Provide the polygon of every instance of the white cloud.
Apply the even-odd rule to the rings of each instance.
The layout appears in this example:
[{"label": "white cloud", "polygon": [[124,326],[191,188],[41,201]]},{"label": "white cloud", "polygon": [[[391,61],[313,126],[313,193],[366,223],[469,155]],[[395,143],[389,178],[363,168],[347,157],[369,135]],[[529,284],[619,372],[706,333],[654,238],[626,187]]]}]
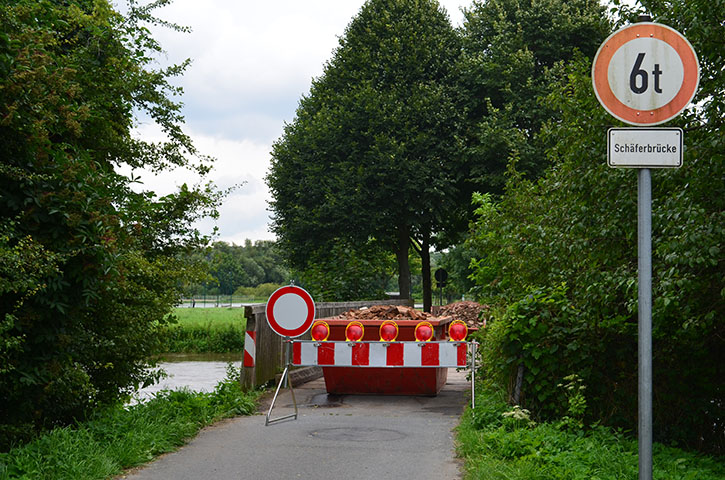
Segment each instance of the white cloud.
[{"label": "white cloud", "polygon": [[[156,12],[158,17],[193,29],[188,35],[163,28],[153,28],[154,35],[167,52],[160,64],[179,63],[189,57],[193,62],[185,74],[173,82],[184,88],[183,104],[188,133],[201,153],[218,158],[209,178],[221,188],[247,182],[227,197],[220,209],[219,240],[242,244],[246,238],[253,240],[273,239],[274,235],[268,231],[269,215],[267,209],[270,196],[264,181],[269,166],[272,143],[282,134],[284,122],[292,122],[300,98],[309,91],[312,79],[322,74],[325,62],[331,58],[346,27],[363,5],[363,0],[277,0],[266,2],[255,0],[177,0]],[[190,172],[177,170],[156,176],[140,171],[145,187],[163,195],[176,191],[182,183],[195,184],[200,179]],[[454,25],[460,25],[462,17],[458,7],[470,5],[471,1],[445,0],[440,2],[448,11]],[[137,134],[148,140],[159,140],[162,134],[154,126],[142,125]],[[215,223],[208,218],[197,225],[204,233],[210,233]]]}]

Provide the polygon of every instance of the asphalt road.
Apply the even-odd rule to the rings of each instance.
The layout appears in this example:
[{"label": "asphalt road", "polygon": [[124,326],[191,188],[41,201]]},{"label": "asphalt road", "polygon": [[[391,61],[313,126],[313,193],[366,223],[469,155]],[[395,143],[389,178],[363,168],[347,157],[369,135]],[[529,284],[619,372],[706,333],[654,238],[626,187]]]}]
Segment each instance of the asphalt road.
[{"label": "asphalt road", "polygon": [[[437,397],[394,396],[329,395],[325,392],[323,379],[319,379],[294,388],[299,410],[298,420],[286,420],[266,426],[264,414],[271,398],[262,402],[261,414],[228,420],[203,430],[194,440],[176,452],[163,456],[150,464],[120,477],[133,480],[297,479],[416,479],[454,480],[461,477],[461,462],[455,458],[453,431],[469,397],[470,384],[466,380],[466,373],[449,369],[448,381]],[[273,420],[294,412],[289,390],[283,390],[272,413]]]}]

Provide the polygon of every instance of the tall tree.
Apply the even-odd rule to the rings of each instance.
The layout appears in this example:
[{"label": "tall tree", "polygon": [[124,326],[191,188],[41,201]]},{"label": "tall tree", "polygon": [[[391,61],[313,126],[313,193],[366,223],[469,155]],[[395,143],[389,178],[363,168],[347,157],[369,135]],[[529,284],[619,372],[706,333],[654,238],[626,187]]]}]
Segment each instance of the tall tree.
[{"label": "tall tree", "polygon": [[[274,199],[272,203],[274,228],[294,267],[304,269],[311,258],[333,251],[332,245],[340,243],[363,248],[372,242],[381,244],[396,253],[400,293],[403,298],[410,298],[409,248],[415,244],[423,260],[423,278],[430,278],[429,249],[441,239],[437,234],[460,224],[462,214],[455,201],[462,174],[457,138],[459,116],[451,74],[459,51],[458,40],[447,15],[435,0],[369,0],[348,26],[338,48],[319,79],[314,81],[310,94],[302,99],[295,119],[274,147],[272,165],[268,180]],[[428,279],[425,304],[430,305],[430,283]]]},{"label": "tall tree", "polygon": [[[125,18],[104,1],[5,0],[0,15],[0,445],[16,436],[31,435],[34,428],[64,423],[83,416],[93,407],[122,398],[140,384],[154,379],[145,368],[148,356],[159,346],[155,332],[178,297],[180,285],[195,274],[184,253],[206,243],[206,238],[190,226],[198,216],[215,213],[219,198],[209,187],[182,188],[179,193],[160,198],[148,192],[135,193],[130,187],[133,180],[116,172],[120,165],[160,170],[172,166],[190,166],[203,174],[207,169],[205,159],[191,160],[197,153],[190,139],[181,130],[180,104],[172,99],[179,91],[168,83],[169,77],[182,73],[184,65],[152,70],[153,55],[161,49],[143,25],[155,21],[150,10],[167,2],[163,0],[142,8],[132,2]],[[132,137],[136,111],[146,113],[167,133],[168,141],[154,145]]]},{"label": "tall tree", "polygon": [[555,79],[552,70],[556,63],[569,61],[578,50],[591,58],[609,31],[609,25],[599,0],[475,0],[470,8],[464,11],[463,50],[459,67],[461,84],[468,118],[466,136],[466,150],[470,172],[467,182],[472,190],[497,194],[502,193],[506,181],[505,174],[510,160],[515,160],[519,172],[535,177],[541,174],[548,165],[546,154],[547,146],[538,135],[543,124],[559,114],[540,100],[552,90]]}]

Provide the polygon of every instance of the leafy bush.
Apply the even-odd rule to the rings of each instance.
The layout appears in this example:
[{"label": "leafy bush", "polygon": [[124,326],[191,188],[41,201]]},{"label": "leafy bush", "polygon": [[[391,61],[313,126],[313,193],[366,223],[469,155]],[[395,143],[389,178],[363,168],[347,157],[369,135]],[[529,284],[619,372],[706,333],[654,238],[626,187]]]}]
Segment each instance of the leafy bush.
[{"label": "leafy bush", "polygon": [[[512,398],[514,389],[520,389],[520,397],[515,401],[535,411],[537,416],[548,418],[563,415],[567,410],[567,400],[559,384],[573,372],[588,374],[591,363],[590,346],[584,339],[587,331],[585,322],[581,321],[579,313],[567,298],[567,288],[562,285],[551,289],[536,289],[510,307],[501,319],[490,323],[482,348],[485,368],[489,376],[508,386],[509,394]],[[519,374],[521,368],[521,385],[514,385]]]},{"label": "leafy bush", "polygon": [[[207,159],[199,156],[190,139],[181,130],[180,104],[172,99],[178,91],[168,80],[184,71],[183,65],[157,70],[153,67],[159,47],[145,25],[156,22],[150,11],[168,2],[163,0],[150,6],[130,5],[124,17],[109,2],[9,0],[0,9],[0,243],[0,450],[40,430],[70,423],[98,407],[114,403],[151,378],[145,360],[160,349],[159,332],[171,307],[179,300],[181,286],[198,278],[198,267],[188,260],[187,252],[204,246],[209,241],[192,226],[198,218],[215,214],[220,195],[210,186],[182,187],[178,192],[159,198],[153,192],[139,192],[131,188],[135,180],[118,172],[143,167],[159,171],[172,166],[187,167],[203,176],[208,169]],[[150,143],[132,137],[136,113],[146,114],[166,135],[166,142]]]}]

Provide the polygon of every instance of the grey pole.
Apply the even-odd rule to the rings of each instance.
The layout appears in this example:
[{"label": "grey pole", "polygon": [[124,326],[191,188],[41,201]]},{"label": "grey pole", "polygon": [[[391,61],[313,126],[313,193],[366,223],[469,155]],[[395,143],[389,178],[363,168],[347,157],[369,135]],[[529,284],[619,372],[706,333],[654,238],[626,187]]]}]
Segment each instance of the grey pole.
[{"label": "grey pole", "polygon": [[651,193],[651,169],[638,169],[638,313],[638,416],[639,480],[653,480],[652,446],[652,290],[651,214],[652,210]]}]

